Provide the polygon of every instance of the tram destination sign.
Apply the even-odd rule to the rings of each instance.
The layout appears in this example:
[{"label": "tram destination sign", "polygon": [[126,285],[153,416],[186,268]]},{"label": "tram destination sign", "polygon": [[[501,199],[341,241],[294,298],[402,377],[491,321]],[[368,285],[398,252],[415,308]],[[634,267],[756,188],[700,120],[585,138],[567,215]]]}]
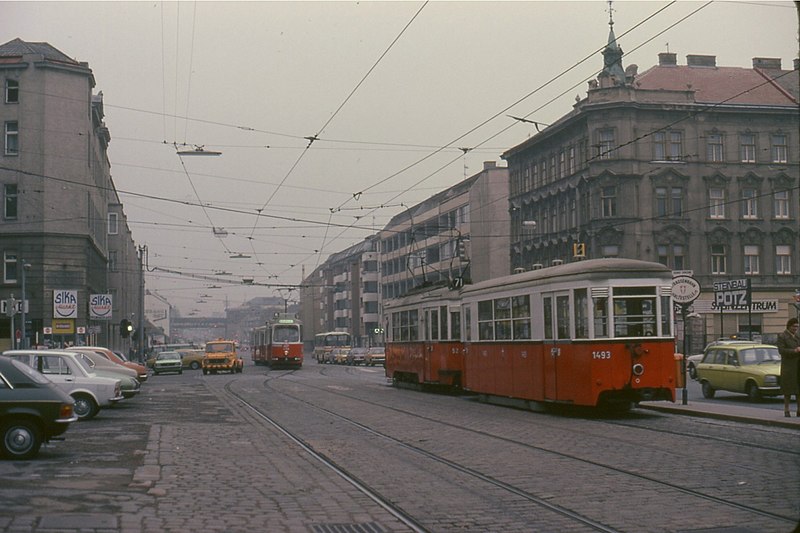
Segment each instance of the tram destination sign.
[{"label": "tram destination sign", "polygon": [[738,309],[749,308],[751,304],[751,288],[750,279],[742,279],[716,282],[713,284],[714,296],[714,307],[718,309]]},{"label": "tram destination sign", "polygon": [[680,275],[673,277],[672,285],[672,292],[673,302],[684,305],[690,304],[700,296],[701,288],[698,282],[693,277],[689,276]]}]

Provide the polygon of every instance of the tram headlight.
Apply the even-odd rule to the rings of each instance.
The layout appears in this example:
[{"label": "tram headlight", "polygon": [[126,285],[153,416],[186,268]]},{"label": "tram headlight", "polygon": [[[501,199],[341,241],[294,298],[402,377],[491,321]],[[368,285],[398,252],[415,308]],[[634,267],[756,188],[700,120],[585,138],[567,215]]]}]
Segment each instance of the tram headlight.
[{"label": "tram headlight", "polygon": [[641,364],[636,363],[638,364],[634,364],[632,368],[633,374],[637,376],[641,376],[644,372],[644,366]]}]

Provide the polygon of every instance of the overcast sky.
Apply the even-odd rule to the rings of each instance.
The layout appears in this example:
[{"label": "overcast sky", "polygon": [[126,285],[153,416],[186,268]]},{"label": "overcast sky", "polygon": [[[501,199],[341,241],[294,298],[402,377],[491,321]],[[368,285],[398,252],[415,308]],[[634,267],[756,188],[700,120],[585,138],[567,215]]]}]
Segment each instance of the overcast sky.
[{"label": "overcast sky", "polygon": [[[242,278],[252,278],[256,284],[297,284],[328,257],[376,232],[402,210],[480,171],[483,161],[501,161],[500,154],[534,134],[533,125],[517,123],[505,115],[525,116],[547,125],[569,111],[577,96],[585,97],[587,82],[603,65],[599,51],[608,40],[608,2],[168,2],[144,2],[0,2],[0,40],[46,41],[75,60],[88,62],[104,98],[112,171],[136,244],[148,246],[149,266],[181,273],[151,272],[146,282],[186,314],[208,315],[256,296],[282,296],[296,301],[297,293],[266,286],[241,286]],[[798,17],[793,2],[614,2],[614,30],[625,53],[623,65],[638,64],[640,73],[657,63],[657,53],[669,50],[685,65],[687,53],[716,55],[718,66],[750,67],[753,57],[779,57],[788,70],[797,54]],[[223,153],[217,157],[178,156],[176,151],[198,147]],[[199,278],[218,277],[216,284]]]}]

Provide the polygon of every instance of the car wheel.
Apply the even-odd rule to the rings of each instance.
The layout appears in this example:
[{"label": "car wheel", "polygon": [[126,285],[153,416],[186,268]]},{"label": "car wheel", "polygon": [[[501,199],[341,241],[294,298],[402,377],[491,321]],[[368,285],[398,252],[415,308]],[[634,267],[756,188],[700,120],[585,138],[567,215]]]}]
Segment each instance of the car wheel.
[{"label": "car wheel", "polygon": [[42,433],[38,425],[31,420],[20,419],[18,420],[10,420],[3,423],[0,432],[2,436],[2,442],[0,448],[0,454],[10,459],[19,460],[29,459],[35,456],[38,452],[43,441],[42,437]]},{"label": "car wheel", "polygon": [[178,370],[178,374],[181,375],[183,375],[181,374],[183,373],[181,369],[179,372]]},{"label": "car wheel", "polygon": [[748,400],[752,402],[758,402],[761,398],[760,392],[756,384],[752,382],[747,383],[746,391]]},{"label": "car wheel", "polygon": [[710,399],[714,398],[716,390],[711,386],[709,382],[705,381],[703,382],[702,383],[702,393],[705,399]]},{"label": "car wheel", "polygon": [[208,373],[209,372],[205,369],[203,369],[203,375],[207,375]]},{"label": "car wheel", "polygon": [[698,379],[697,378],[697,374],[695,366],[691,363],[688,367],[688,373],[690,378],[694,380]]},{"label": "car wheel", "polygon": [[96,416],[99,410],[99,409],[94,399],[87,395],[80,394],[73,397],[75,403],[74,406],[74,414],[81,420],[87,420]]},{"label": "car wheel", "polygon": [[196,361],[194,361],[190,364],[190,367],[192,370],[196,370],[200,368],[200,363]]}]

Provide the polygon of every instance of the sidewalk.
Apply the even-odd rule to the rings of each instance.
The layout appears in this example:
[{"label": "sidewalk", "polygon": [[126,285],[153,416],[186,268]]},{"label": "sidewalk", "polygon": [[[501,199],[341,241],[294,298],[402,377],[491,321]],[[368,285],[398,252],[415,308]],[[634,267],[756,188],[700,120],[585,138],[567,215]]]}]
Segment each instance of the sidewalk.
[{"label": "sidewalk", "polygon": [[732,420],[740,422],[749,423],[800,430],[800,419],[795,415],[797,407],[795,402],[791,402],[792,418],[786,418],[782,409],[769,409],[749,406],[699,402],[690,402],[686,405],[682,405],[680,397],[675,403],[657,402],[640,404],[639,408],[670,413],[717,419]]}]

